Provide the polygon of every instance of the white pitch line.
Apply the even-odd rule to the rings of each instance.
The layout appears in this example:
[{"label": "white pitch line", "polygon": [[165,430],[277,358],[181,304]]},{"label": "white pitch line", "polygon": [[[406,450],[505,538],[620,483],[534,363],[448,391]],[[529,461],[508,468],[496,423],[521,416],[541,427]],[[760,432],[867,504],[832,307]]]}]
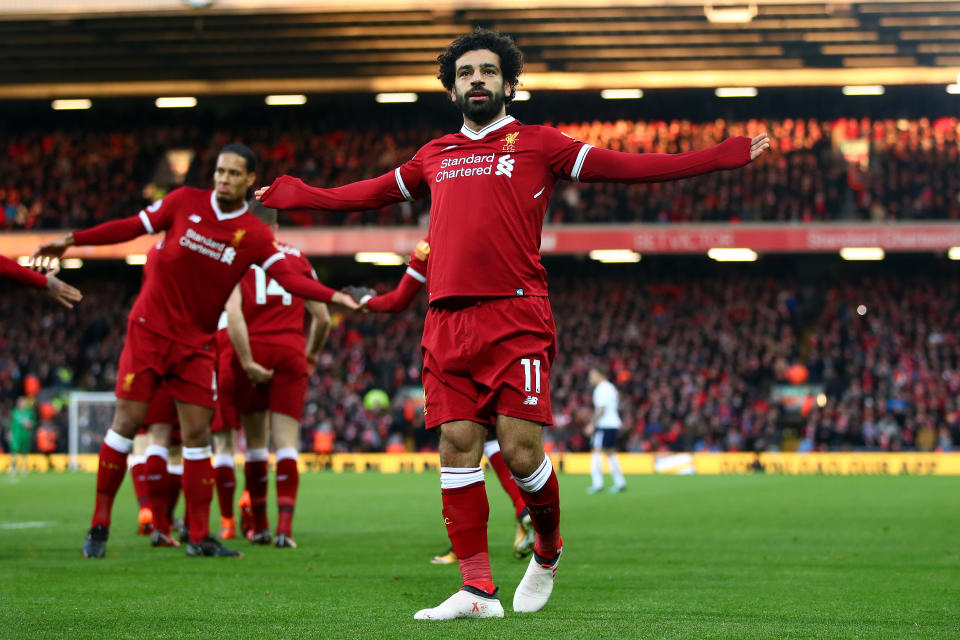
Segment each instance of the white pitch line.
[{"label": "white pitch line", "polygon": [[21,529],[47,527],[52,524],[48,522],[33,521],[29,522],[0,523],[0,529]]}]

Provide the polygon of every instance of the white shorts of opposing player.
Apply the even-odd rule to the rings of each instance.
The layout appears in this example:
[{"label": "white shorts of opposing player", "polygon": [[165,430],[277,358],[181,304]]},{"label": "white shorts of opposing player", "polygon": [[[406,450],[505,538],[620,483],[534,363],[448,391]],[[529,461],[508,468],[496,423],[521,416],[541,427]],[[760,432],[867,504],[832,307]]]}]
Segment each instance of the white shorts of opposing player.
[{"label": "white shorts of opposing player", "polygon": [[504,618],[504,610],[497,596],[488,597],[480,596],[465,589],[461,589],[435,608],[419,610],[414,616],[414,620],[449,620],[461,618]]}]

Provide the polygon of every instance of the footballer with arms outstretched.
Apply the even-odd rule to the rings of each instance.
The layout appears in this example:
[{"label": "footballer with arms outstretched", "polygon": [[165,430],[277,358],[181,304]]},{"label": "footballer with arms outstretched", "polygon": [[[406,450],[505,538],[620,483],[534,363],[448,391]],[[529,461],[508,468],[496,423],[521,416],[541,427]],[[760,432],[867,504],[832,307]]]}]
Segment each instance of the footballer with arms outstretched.
[{"label": "footballer with arms outstretched", "polygon": [[71,233],[39,247],[34,256],[42,261],[60,257],[72,246],[122,243],[147,233],[166,232],[163,248],[157,252],[153,275],[138,297],[130,313],[124,347],[120,357],[116,387],[117,403],[113,419],[100,451],[95,511],[82,551],[86,558],[101,558],[105,553],[112,504],[123,478],[134,435],[142,423],[156,388],[165,382],[176,402],[183,440],[184,488],[190,523],[190,538],[185,550],[188,556],[239,556],[209,535],[209,512],[214,484],[209,431],[216,393],[214,336],[220,314],[234,286],[253,264],[258,264],[287,290],[300,296],[357,308],[353,299],[293,270],[276,244],[272,230],[249,212],[245,194],[255,180],[255,155],[246,145],[229,144],[218,153],[212,190],[180,187],[134,216]]},{"label": "footballer with arms outstretched", "polygon": [[444,521],[461,569],[463,587],[438,606],[416,612],[415,619],[434,620],[504,616],[491,573],[486,532],[489,511],[480,464],[487,425],[494,425],[504,459],[520,486],[536,532],[533,557],[513,597],[514,612],[534,612],[545,606],[552,592],[562,549],[558,482],[550,459],[543,450],[542,427],[551,423],[549,374],[556,347],[556,329],[547,295],[547,277],[538,252],[547,202],[558,180],[635,183],[667,181],[745,165],[769,148],[768,136],[734,137],[708,149],[678,154],[634,154],[594,148],[551,127],[522,124],[505,112],[516,92],[523,56],[510,37],[481,28],[456,39],[438,58],[441,82],[464,117],[461,131],[427,142],[410,161],[377,178],[330,189],[316,189],[285,175],[256,194],[268,207],[351,211],[432,196],[428,238],[432,246],[427,279],[429,302],[422,343],[427,428],[440,428],[441,487]]}]

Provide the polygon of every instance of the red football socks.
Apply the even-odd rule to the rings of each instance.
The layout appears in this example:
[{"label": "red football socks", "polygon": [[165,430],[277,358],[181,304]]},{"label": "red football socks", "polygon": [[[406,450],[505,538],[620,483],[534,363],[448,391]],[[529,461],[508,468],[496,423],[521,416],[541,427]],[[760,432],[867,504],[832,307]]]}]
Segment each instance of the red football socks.
[{"label": "red football socks", "polygon": [[[171,471],[171,465],[167,466],[167,477],[168,481],[167,488],[167,513],[168,521],[172,522],[183,484],[182,473],[175,473]],[[182,465],[178,465],[182,469]]]},{"label": "red football socks", "polygon": [[95,509],[91,523],[91,527],[102,525],[109,528],[111,521],[111,512],[114,499],[127,470],[127,454],[118,451],[105,442],[100,448],[97,478]]},{"label": "red football socks", "polygon": [[546,558],[552,558],[556,557],[560,540],[560,510],[558,481],[555,471],[551,469],[550,476],[540,489],[530,493],[524,492],[527,506],[536,534],[534,546],[534,551],[539,555]]},{"label": "red football socks", "polygon": [[168,514],[169,481],[167,471],[167,461],[159,455],[151,455],[146,462],[146,481],[151,510],[153,514],[153,527],[157,530],[169,535],[170,526]]},{"label": "red football socks", "polygon": [[216,487],[221,517],[230,518],[234,517],[234,509],[233,505],[236,482],[235,470],[233,466],[216,466],[215,471]]},{"label": "red football socks", "polygon": [[515,511],[515,517],[519,518],[526,505],[521,494],[521,490],[516,483],[504,460],[499,450],[487,457],[491,466],[494,470],[503,488],[509,495],[514,505]]},{"label": "red football socks", "polygon": [[292,522],[298,487],[299,479],[297,459],[278,459],[276,473],[276,486],[278,511],[277,534],[292,535]]},{"label": "red football socks", "polygon": [[140,508],[148,506],[149,498],[146,476],[146,466],[144,461],[131,466],[130,471],[136,498]]},{"label": "red football socks", "polygon": [[489,516],[489,506],[483,480],[462,487],[442,489],[443,515],[449,538],[459,562],[464,585],[475,587],[491,594],[494,590],[487,543],[487,524]]},{"label": "red football socks", "polygon": [[213,469],[209,459],[209,451],[204,459],[190,459],[185,448],[184,453],[184,491],[189,517],[190,542],[199,542],[209,535],[209,519],[215,481]]},{"label": "red football socks", "polygon": [[245,470],[246,489],[250,495],[254,521],[254,529],[258,532],[269,528],[267,517],[268,462],[267,460],[249,461],[245,463]]}]

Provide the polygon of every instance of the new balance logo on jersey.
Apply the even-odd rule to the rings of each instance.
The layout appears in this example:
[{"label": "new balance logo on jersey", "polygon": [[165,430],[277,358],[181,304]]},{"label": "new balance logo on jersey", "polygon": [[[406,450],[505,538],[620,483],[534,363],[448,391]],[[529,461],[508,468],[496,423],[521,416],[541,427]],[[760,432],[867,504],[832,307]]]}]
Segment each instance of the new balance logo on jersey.
[{"label": "new balance logo on jersey", "polygon": [[498,161],[497,167],[495,175],[504,175],[509,178],[512,177],[512,173],[514,168],[515,159],[512,159],[510,154],[507,154],[500,157]]},{"label": "new balance logo on jersey", "polygon": [[522,404],[525,405],[533,406],[537,406],[538,404],[538,398],[535,396],[527,396],[527,397]]},{"label": "new balance logo on jersey", "polygon": [[193,223],[197,223],[201,222],[202,218],[199,215],[195,214],[191,214],[188,219]]}]

